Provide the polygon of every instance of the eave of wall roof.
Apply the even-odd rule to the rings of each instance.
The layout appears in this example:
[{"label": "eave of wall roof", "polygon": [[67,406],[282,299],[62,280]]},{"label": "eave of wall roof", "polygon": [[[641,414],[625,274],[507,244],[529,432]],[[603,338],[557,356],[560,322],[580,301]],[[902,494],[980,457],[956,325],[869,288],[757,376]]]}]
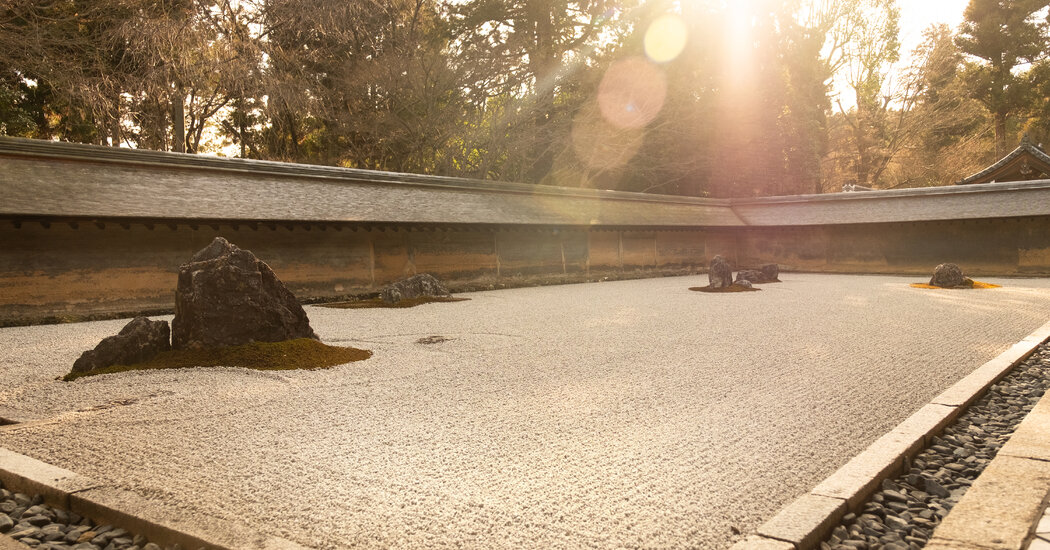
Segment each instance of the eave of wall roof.
[{"label": "eave of wall roof", "polygon": [[860,193],[841,193],[732,200],[732,209],[749,226],[788,226],[937,221],[1050,215],[1050,179],[1024,182],[1012,182],[888,190],[879,190]]},{"label": "eave of wall roof", "polygon": [[904,222],[1050,215],[1050,180],[848,193],[724,200],[508,183],[157,152],[0,137],[0,215],[46,217],[405,223],[697,228],[704,227],[787,226]]},{"label": "eave of wall roof", "polygon": [[[0,138],[0,182],[5,200],[0,205],[0,214],[29,216],[154,218],[177,219],[232,219],[270,221],[418,223],[451,224],[652,226],[691,227],[697,226],[730,227],[744,225],[723,200],[545,186],[238,159],[6,138]],[[47,163],[46,178],[40,173],[42,161]]]}]

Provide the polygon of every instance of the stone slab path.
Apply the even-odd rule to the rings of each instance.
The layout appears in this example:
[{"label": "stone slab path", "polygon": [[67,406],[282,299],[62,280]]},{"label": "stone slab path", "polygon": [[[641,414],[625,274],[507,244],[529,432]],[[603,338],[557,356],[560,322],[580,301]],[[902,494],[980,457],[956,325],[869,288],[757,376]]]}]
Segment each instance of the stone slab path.
[{"label": "stone slab path", "polygon": [[[410,309],[345,310],[307,307],[315,330],[325,342],[372,349],[372,359],[317,372],[259,372],[233,368],[127,373],[59,382],[81,352],[119,329],[127,320],[0,329],[0,415],[27,421],[0,429],[0,446],[179,507],[189,517],[213,517],[245,523],[261,531],[318,548],[376,547],[678,547],[725,548],[735,539],[734,530],[749,533],[786,503],[807,491],[934,396],[1050,319],[1050,279],[989,279],[1003,289],[946,291],[909,288],[915,277],[787,274],[758,293],[708,294],[686,290],[706,283],[706,275],[467,293],[468,302],[430,304]],[[416,343],[428,336],[444,336],[444,343]]]}]

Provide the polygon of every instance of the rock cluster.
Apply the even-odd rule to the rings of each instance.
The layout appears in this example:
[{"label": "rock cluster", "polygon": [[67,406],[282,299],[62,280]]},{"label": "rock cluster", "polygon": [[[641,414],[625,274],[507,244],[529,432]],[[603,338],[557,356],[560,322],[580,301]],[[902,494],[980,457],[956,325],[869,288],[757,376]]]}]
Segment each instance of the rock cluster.
[{"label": "rock cluster", "polygon": [[758,269],[743,269],[738,272],[734,282],[731,266],[722,256],[717,255],[712,258],[708,272],[710,289],[721,289],[734,285],[745,288],[751,288],[756,284],[779,282],[779,268],[777,264],[770,264],[764,265]]},{"label": "rock cluster", "polygon": [[0,532],[31,548],[54,550],[163,550],[158,545],[147,541],[144,537],[110,525],[98,525],[91,520],[70,512],[44,504],[40,496],[34,497],[0,488]]},{"label": "rock cluster", "polygon": [[295,297],[283,284],[266,264],[249,251],[240,249],[221,237],[216,237],[210,245],[195,254],[190,263],[180,266],[179,271],[175,304],[175,316],[172,322],[172,347],[176,349],[205,349],[240,345],[257,341],[276,342],[300,338],[316,338],[305,312]]},{"label": "rock cluster", "polygon": [[1050,345],[1045,344],[1031,358],[1015,368],[938,437],[933,438],[932,444],[913,459],[909,471],[893,480],[884,481],[881,490],[862,506],[861,514],[848,513],[827,539],[821,543],[821,550],[855,550],[859,548],[908,549],[921,548],[932,535],[934,530],[996,454],[1019,424],[1050,386]]},{"label": "rock cluster", "polygon": [[255,342],[278,342],[302,338],[317,338],[301,305],[267,265],[249,251],[240,249],[223,238],[217,236],[211,244],[194,255],[191,262],[180,267],[176,293],[176,310],[170,329],[166,321],[151,321],[144,317],[135,318],[115,336],[105,338],[92,350],[86,351],[75,363],[71,373],[81,373],[113,365],[129,365],[145,361],[168,349],[205,349],[235,346]]},{"label": "rock cluster", "polygon": [[973,281],[965,277],[961,269],[958,265],[951,263],[938,264],[928,285],[944,288],[953,288],[961,286],[973,286]]},{"label": "rock cluster", "polygon": [[383,289],[380,293],[381,299],[390,305],[404,300],[420,298],[427,298],[448,297],[452,295],[433,275],[422,273],[394,282]]},{"label": "rock cluster", "polygon": [[74,362],[72,373],[79,373],[114,365],[130,365],[144,361],[171,347],[169,339],[170,331],[167,321],[152,321],[145,317],[136,317],[124,327],[117,335],[104,338],[94,349],[86,351]]}]

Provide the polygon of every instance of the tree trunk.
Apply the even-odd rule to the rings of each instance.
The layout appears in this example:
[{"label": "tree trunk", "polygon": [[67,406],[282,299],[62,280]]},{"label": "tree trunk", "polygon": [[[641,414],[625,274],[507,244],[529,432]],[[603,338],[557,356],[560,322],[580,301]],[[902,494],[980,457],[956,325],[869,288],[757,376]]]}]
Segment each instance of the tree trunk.
[{"label": "tree trunk", "polygon": [[185,109],[183,93],[179,89],[176,93],[172,101],[172,137],[173,139],[172,150],[180,153],[185,152],[186,148]]},{"label": "tree trunk", "polygon": [[526,179],[531,183],[541,183],[550,173],[553,163],[551,124],[554,116],[555,90],[555,78],[558,62],[558,55],[555,50],[552,6],[547,1],[535,1],[527,4],[534,26],[533,38],[534,42],[534,50],[529,55],[530,69],[536,80],[537,108],[533,117],[533,139],[530,144],[529,165],[526,169]]},{"label": "tree trunk", "polygon": [[1006,124],[1007,114],[1004,112],[996,112],[994,115],[994,132],[996,159],[1002,158],[1006,153],[1007,144],[1006,141]]},{"label": "tree trunk", "polygon": [[118,92],[114,102],[114,112],[110,121],[111,125],[111,129],[110,133],[111,141],[110,145],[113,147],[120,147],[121,137],[121,127],[120,104],[120,96]]},{"label": "tree trunk", "polygon": [[236,110],[238,123],[238,133],[240,144],[240,158],[246,158],[245,128],[246,116],[244,112],[244,107],[243,98],[239,98],[237,104]]}]

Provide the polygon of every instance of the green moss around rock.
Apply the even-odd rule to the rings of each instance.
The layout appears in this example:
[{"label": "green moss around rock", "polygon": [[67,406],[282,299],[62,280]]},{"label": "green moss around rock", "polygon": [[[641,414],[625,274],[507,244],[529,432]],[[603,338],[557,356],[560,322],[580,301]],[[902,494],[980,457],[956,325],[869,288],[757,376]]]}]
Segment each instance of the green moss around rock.
[{"label": "green moss around rock", "polygon": [[322,307],[342,309],[390,308],[408,308],[428,303],[443,302],[456,302],[470,300],[467,298],[445,297],[420,297],[401,300],[395,303],[388,303],[379,298],[331,303],[317,304],[318,307]]},{"label": "green moss around rock", "polygon": [[86,372],[66,375],[62,380],[71,381],[81,377],[139,370],[228,366],[264,370],[320,369],[366,359],[372,356],[371,351],[347,347],[330,346],[309,338],[302,338],[278,342],[258,342],[231,347],[197,350],[173,350],[162,352],[150,360],[132,365],[116,365]]}]

